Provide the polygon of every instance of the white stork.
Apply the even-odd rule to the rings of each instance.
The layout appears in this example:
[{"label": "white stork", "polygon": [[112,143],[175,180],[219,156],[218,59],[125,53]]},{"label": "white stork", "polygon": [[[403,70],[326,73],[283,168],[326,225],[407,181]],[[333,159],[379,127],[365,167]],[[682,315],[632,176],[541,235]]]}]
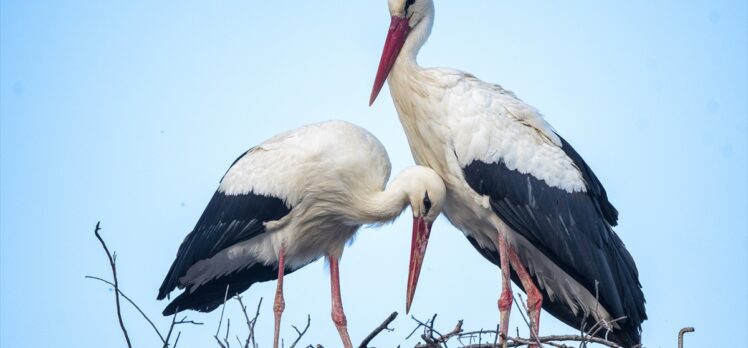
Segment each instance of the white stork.
[{"label": "white stork", "polygon": [[422,68],[417,63],[417,54],[430,34],[434,18],[433,0],[389,0],[391,22],[370,100],[373,104],[386,79],[417,165],[432,167],[443,179],[447,187],[444,213],[482,255],[502,269],[502,293],[499,300],[501,334],[506,337],[512,300],[510,278],[527,292],[532,335],[537,335],[541,307],[570,326],[589,329],[597,322],[604,323],[606,329],[597,333],[627,347],[640,343],[641,324],[646,318],[643,297],[634,260],[612,228],[617,222],[617,213],[599,180],[577,152],[553,130],[538,111],[498,85],[484,82],[465,72],[442,68]]},{"label": "white stork", "polygon": [[[186,289],[166,307],[162,314],[171,315],[182,310],[212,311],[223,303],[226,295],[231,297],[244,291],[257,282],[278,279],[274,306],[275,320],[274,347],[278,346],[280,318],[285,305],[282,290],[284,276],[324,256],[329,260],[332,292],[332,317],[345,347],[352,347],[341,300],[338,265],[345,245],[362,225],[383,223],[393,220],[410,204],[413,212],[413,244],[411,248],[411,260],[422,260],[432,223],[440,213],[446,190],[440,177],[430,168],[415,166],[404,170],[384,189],[392,168],[384,146],[365,129],[343,121],[330,121],[306,126],[280,134],[247,151],[232,164],[196,225],[183,241],[159,291],[158,299],[163,299],[176,287]],[[418,275],[421,262],[411,265],[412,274]]]}]

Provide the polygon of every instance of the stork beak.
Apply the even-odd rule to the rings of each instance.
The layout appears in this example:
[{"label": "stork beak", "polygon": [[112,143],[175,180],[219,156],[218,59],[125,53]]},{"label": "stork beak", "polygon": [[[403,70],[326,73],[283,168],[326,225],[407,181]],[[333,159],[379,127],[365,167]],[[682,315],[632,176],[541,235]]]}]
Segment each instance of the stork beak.
[{"label": "stork beak", "polygon": [[410,31],[409,20],[406,18],[401,18],[396,16],[392,16],[391,22],[377,73],[371,94],[369,104],[370,107],[376,99],[384,84]]},{"label": "stork beak", "polygon": [[409,311],[414,295],[427,245],[432,225],[420,217],[414,217],[413,224],[411,251],[406,300],[406,315]]}]

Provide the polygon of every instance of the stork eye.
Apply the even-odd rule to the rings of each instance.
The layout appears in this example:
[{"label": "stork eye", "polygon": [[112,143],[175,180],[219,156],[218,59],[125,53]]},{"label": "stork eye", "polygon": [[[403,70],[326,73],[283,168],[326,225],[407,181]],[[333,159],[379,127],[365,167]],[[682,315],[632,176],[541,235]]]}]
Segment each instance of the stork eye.
[{"label": "stork eye", "polygon": [[428,192],[426,192],[423,200],[423,204],[425,209],[425,211],[427,214],[430,210],[432,206],[432,203],[428,195]]},{"label": "stork eye", "polygon": [[415,0],[407,0],[405,4],[404,12],[406,13],[408,12],[408,8],[415,3]]}]

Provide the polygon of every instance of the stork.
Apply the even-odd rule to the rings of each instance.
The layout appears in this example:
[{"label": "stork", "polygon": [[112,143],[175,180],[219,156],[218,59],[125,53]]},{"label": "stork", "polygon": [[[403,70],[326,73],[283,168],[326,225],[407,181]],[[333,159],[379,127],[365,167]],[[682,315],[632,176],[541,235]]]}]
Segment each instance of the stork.
[{"label": "stork", "polygon": [[163,311],[163,315],[171,315],[184,310],[213,311],[229,297],[241,293],[257,282],[278,279],[274,307],[275,322],[274,347],[278,346],[280,319],[285,306],[283,291],[283,277],[324,256],[329,263],[331,278],[332,318],[345,347],[353,347],[347,331],[347,322],[342,305],[339,278],[339,262],[345,245],[362,225],[383,223],[393,220],[410,204],[413,214],[413,243],[411,253],[411,274],[418,275],[433,221],[440,213],[446,190],[440,177],[430,168],[415,166],[405,169],[384,189],[390,175],[391,166],[385,147],[365,129],[343,121],[329,121],[299,128],[277,135],[245,152],[229,168],[194,228],[183,241],[159,291],[158,299],[163,299],[176,288],[185,289]]},{"label": "stork", "polygon": [[[433,168],[444,180],[447,190],[444,212],[451,223],[461,230],[480,254],[502,269],[502,292],[498,301],[502,339],[506,338],[512,299],[510,278],[527,293],[527,308],[531,321],[531,334],[537,338],[541,307],[568,325],[588,330],[597,322],[605,327],[597,333],[627,347],[640,343],[641,324],[646,318],[643,295],[634,260],[612,228],[617,224],[618,212],[609,201],[602,184],[582,158],[544,119],[538,111],[501,86],[484,82],[469,73],[445,68],[421,68],[416,61],[418,53],[430,34],[434,19],[433,0],[388,0],[391,21],[369,103],[373,103],[386,80],[416,163]],[[408,311],[412,300],[411,296],[405,300]]]}]

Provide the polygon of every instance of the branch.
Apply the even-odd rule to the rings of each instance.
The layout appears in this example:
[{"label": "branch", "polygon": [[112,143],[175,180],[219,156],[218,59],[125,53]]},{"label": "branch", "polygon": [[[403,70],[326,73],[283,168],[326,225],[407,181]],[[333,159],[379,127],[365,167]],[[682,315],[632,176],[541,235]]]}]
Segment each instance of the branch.
[{"label": "branch", "polygon": [[[151,320],[141,309],[138,305],[121,291],[121,289],[116,289],[122,297],[130,303],[143,317],[151,326],[160,338],[162,342],[166,342],[162,334]],[[111,282],[98,277],[92,276],[85,276],[86,279],[91,279],[100,281],[114,287],[115,285]]]},{"label": "branch", "polygon": [[[113,287],[116,293],[132,305],[151,326],[163,344],[163,348],[168,348],[171,335],[174,325],[185,324],[202,325],[202,323],[189,320],[188,321],[186,316],[181,320],[177,321],[173,320],[166,339],[154,323],[136,303],[121,290],[118,283],[116,283],[116,273],[115,275],[115,283],[109,281],[95,276],[86,276],[83,278],[97,280]],[[98,232],[100,229],[100,223],[97,223],[95,234],[101,243],[109,257],[110,254],[106,245]],[[116,254],[110,257],[110,264],[115,271],[116,267],[113,262],[116,261]],[[173,347],[175,347],[178,342],[179,334],[178,334]],[[121,317],[119,314],[120,307],[118,305],[118,316],[121,321]]]},{"label": "branch", "polygon": [[294,341],[290,347],[290,348],[294,348],[307,331],[310,325],[310,315],[308,315],[307,322],[305,327],[303,331],[299,331],[297,327],[292,325],[292,326],[297,333],[298,335],[297,339]]},{"label": "branch", "polygon": [[248,308],[244,304],[241,296],[237,295],[236,298],[239,303],[245,318],[248,330],[248,335],[245,342],[243,346],[245,348],[250,348],[250,341],[253,347],[257,347],[254,337],[255,337],[254,333],[254,329],[259,313],[263,298],[260,298],[254,318],[250,320],[248,314],[246,310]]},{"label": "branch", "polygon": [[100,229],[100,221],[96,223],[95,231],[95,235],[100,242],[103,248],[107,255],[112,270],[113,280],[113,285],[115,290],[115,294],[116,310],[119,323],[122,332],[124,336],[128,347],[132,348],[131,342],[123,321],[121,313],[120,298],[120,293],[118,285],[118,281],[115,262],[115,257],[113,257],[108,248],[106,244],[99,233]]},{"label": "branch", "polygon": [[[588,342],[595,343],[612,348],[618,348],[618,345],[607,340],[586,335],[551,335],[548,336],[524,338],[520,337],[507,337],[505,346],[496,343],[482,343],[480,338],[476,344],[463,345],[464,348],[488,348],[511,347],[522,347],[526,346],[546,344],[550,346],[561,348],[571,348],[570,346],[562,344],[562,342],[579,342],[583,343]],[[483,330],[467,332],[463,332],[462,327],[462,320],[459,321],[453,330],[443,335],[433,329],[435,316],[424,323],[413,317],[411,318],[419,324],[414,331],[421,327],[424,327],[424,333],[421,337],[425,343],[416,345],[416,348],[437,348],[446,347],[449,340],[455,337],[459,340],[465,337],[473,337],[477,335],[488,334],[499,335],[498,330]]]},{"label": "branch", "polygon": [[177,317],[178,307],[174,314],[172,320],[169,330],[165,339],[163,343],[163,348],[168,348],[171,335],[173,331],[174,327],[176,323],[176,315]]},{"label": "branch", "polygon": [[398,312],[393,312],[386,318],[384,322],[383,322],[363,340],[359,347],[360,348],[367,348],[369,343],[380,333],[384,330],[391,331],[395,329],[389,329],[388,326],[392,321],[394,321],[398,314]]},{"label": "branch", "polygon": [[[515,337],[509,337],[506,339],[507,343],[506,347],[521,347],[536,344],[539,342],[547,344],[556,347],[561,347],[565,348],[569,346],[558,343],[560,342],[588,342],[597,343],[607,347],[618,348],[619,346],[615,343],[594,337],[584,337],[576,335],[551,335],[549,336],[542,336],[535,339]],[[498,348],[502,345],[488,343],[488,344],[479,343],[477,344],[464,346],[464,348]]]},{"label": "branch", "polygon": [[[218,336],[219,335],[223,319],[223,314],[224,316],[226,302],[229,289],[229,285],[228,284],[225,291],[224,300],[222,306],[221,314],[219,320],[219,325],[215,335],[214,336],[215,339],[218,343],[221,348],[227,348],[228,344],[228,342],[227,341],[225,346]],[[228,318],[227,321],[227,325],[229,325],[228,322]],[[228,327],[227,329],[227,336],[228,334]]]}]

